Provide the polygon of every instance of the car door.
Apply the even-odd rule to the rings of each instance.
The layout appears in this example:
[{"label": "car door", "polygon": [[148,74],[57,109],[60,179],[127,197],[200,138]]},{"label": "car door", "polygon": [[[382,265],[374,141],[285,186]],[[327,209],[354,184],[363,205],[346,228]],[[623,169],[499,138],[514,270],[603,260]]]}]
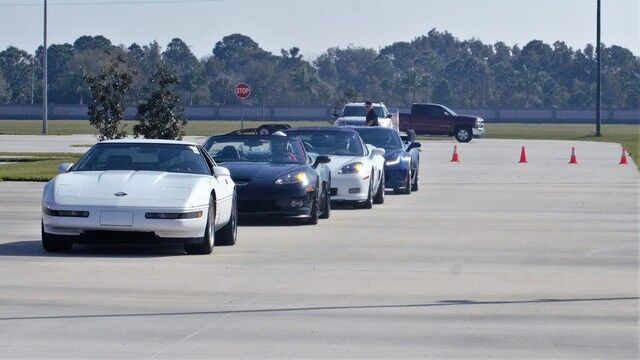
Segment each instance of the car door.
[{"label": "car door", "polygon": [[235,184],[230,176],[214,176],[214,169],[218,166],[208,153],[200,146],[199,150],[206,160],[211,170],[211,186],[215,191],[217,203],[217,214],[216,225],[223,225],[228,222],[233,206],[233,195],[235,188]]},{"label": "car door", "polygon": [[449,134],[450,128],[450,121],[451,119],[446,116],[445,111],[441,106],[433,105],[429,105],[426,107],[427,112],[427,116],[428,132],[432,134],[441,135],[445,135]]}]

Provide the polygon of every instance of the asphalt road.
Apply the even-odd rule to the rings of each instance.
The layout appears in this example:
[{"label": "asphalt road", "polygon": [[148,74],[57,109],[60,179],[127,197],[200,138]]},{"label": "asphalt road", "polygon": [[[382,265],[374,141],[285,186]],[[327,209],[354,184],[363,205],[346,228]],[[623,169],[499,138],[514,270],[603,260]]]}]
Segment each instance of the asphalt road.
[{"label": "asphalt road", "polygon": [[420,191],[409,196],[388,195],[385,204],[370,210],[334,210],[330,219],[312,227],[272,223],[244,223],[240,228],[236,247],[216,248],[212,256],[185,256],[179,248],[78,246],[70,255],[52,255],[42,252],[39,241],[39,209],[42,184],[0,182],[0,358],[519,358],[639,358],[639,174],[635,165],[618,166],[618,145],[577,142],[578,165],[568,165],[571,143],[558,141],[526,141],[529,164],[517,164],[522,141],[480,140],[459,146],[461,163],[448,163],[454,142],[436,141],[423,145]]}]

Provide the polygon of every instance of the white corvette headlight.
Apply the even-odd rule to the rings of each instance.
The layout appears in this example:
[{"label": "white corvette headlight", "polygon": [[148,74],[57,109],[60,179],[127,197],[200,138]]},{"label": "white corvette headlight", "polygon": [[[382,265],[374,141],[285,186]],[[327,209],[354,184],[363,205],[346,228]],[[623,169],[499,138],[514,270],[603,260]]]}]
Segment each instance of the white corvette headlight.
[{"label": "white corvette headlight", "polygon": [[359,162],[355,162],[357,163],[353,163],[343,166],[339,171],[338,169],[337,174],[349,174],[360,173],[364,169],[364,165]]}]

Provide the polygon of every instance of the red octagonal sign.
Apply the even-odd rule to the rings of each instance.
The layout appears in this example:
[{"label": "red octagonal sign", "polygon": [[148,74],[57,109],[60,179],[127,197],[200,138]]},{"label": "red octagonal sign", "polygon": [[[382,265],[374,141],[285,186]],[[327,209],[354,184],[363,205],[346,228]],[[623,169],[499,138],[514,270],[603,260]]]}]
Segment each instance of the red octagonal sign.
[{"label": "red octagonal sign", "polygon": [[243,82],[236,84],[235,90],[235,94],[238,98],[242,100],[247,98],[249,97],[251,93],[251,89],[249,85]]}]

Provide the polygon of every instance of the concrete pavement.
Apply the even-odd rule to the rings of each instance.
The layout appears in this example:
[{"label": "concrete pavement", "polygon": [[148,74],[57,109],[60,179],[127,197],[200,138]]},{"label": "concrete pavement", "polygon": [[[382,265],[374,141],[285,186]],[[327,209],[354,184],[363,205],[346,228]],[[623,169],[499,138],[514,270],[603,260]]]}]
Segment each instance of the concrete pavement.
[{"label": "concrete pavement", "polygon": [[[180,248],[79,246],[69,255],[49,255],[40,250],[39,217],[42,183],[0,183],[0,352],[3,358],[493,358],[639,358],[639,174],[635,165],[617,166],[620,148],[616,144],[554,141],[526,141],[529,164],[517,164],[522,141],[482,139],[459,145],[461,163],[449,163],[454,142],[446,141],[425,142],[422,154],[420,191],[409,196],[388,195],[385,204],[370,210],[336,210],[317,226],[293,226],[280,223],[246,223],[240,227],[236,247],[218,247],[211,256],[184,256]],[[579,165],[568,165],[571,145],[576,145]]]}]

